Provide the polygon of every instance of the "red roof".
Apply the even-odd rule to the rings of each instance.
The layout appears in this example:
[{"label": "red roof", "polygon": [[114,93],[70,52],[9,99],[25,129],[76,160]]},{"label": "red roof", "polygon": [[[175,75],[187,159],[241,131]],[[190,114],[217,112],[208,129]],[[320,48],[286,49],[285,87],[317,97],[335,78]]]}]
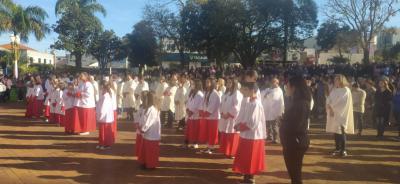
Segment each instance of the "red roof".
[{"label": "red roof", "polygon": [[[19,45],[21,51],[22,50],[27,50],[38,51],[34,49],[33,49],[22,44]],[[4,45],[0,45],[0,47],[4,48],[8,50],[12,50],[12,48],[11,44],[2,44]]]}]

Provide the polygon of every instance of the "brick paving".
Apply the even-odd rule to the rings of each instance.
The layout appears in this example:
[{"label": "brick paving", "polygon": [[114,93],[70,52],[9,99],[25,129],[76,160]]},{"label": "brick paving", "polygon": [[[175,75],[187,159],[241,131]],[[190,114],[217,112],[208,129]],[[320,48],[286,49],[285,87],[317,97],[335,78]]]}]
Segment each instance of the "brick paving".
[{"label": "brick paving", "polygon": [[[207,155],[191,150],[187,150],[180,148],[183,138],[182,134],[173,130],[163,130],[163,134],[161,147],[160,168],[149,171],[140,170],[133,155],[135,138],[134,127],[130,122],[120,122],[118,140],[111,150],[101,151],[95,149],[97,142],[97,132],[87,136],[73,136],[65,135],[62,128],[33,119],[26,119],[22,117],[24,112],[23,104],[0,104],[0,184],[17,183],[102,183],[106,184],[121,183],[166,184],[210,184],[235,183],[240,179],[239,175],[231,172],[231,159],[225,159],[221,154]],[[367,130],[362,137],[350,136],[348,144],[350,157],[341,159],[330,156],[329,153],[333,148],[332,136],[325,134],[321,128],[314,127],[311,131],[311,147],[305,157],[303,171],[304,183],[316,184],[335,183],[342,184],[355,183],[400,183],[400,142],[395,139],[396,131],[388,131],[386,139],[379,140],[374,137],[375,131],[371,129]],[[280,145],[267,145],[266,158],[267,170],[256,178],[258,184],[271,183],[289,183]]]}]

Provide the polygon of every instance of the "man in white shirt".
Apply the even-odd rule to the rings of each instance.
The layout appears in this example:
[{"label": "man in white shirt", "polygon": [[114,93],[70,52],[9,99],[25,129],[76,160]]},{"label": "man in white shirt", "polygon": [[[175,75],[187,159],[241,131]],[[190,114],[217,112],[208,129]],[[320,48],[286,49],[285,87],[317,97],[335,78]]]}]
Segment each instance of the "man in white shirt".
[{"label": "man in white shirt", "polygon": [[277,143],[279,138],[279,122],[283,114],[284,110],[284,98],[282,89],[279,86],[279,80],[276,78],[272,78],[270,82],[271,86],[271,87],[264,90],[261,96],[262,98],[262,104],[263,104],[266,121],[267,131],[267,135],[268,133],[267,139],[273,140],[272,141],[272,143]]},{"label": "man in white shirt", "polygon": [[163,100],[161,106],[161,122],[168,127],[171,128],[173,127],[174,116],[175,110],[175,99],[174,99],[176,91],[177,91],[176,80],[175,81],[172,77],[169,82],[169,86],[164,90],[163,95]]}]

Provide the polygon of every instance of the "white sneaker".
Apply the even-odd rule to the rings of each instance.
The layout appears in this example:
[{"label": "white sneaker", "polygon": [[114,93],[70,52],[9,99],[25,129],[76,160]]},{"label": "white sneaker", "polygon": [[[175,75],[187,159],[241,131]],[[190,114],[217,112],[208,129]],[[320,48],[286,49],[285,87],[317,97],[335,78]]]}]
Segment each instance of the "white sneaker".
[{"label": "white sneaker", "polygon": [[110,146],[103,146],[99,149],[102,150],[107,150],[111,148]]},{"label": "white sneaker", "polygon": [[193,147],[194,149],[198,149],[199,148],[198,144],[194,144]]},{"label": "white sneaker", "polygon": [[210,155],[214,153],[210,150],[212,149],[209,149],[205,151],[205,153],[210,154]]},{"label": "white sneaker", "polygon": [[96,149],[99,149],[103,146],[98,145],[97,144]]},{"label": "white sneaker", "polygon": [[48,123],[50,121],[47,119],[45,119],[45,122]]},{"label": "white sneaker", "polygon": [[90,133],[88,132],[82,132],[84,133],[79,133],[79,135],[90,135]]}]

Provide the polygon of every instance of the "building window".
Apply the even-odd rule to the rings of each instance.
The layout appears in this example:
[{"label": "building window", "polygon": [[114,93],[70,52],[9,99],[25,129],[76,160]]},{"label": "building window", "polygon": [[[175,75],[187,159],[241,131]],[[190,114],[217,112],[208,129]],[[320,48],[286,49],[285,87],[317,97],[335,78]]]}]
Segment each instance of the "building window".
[{"label": "building window", "polygon": [[41,64],[41,58],[38,58],[38,63]]},{"label": "building window", "polygon": [[47,64],[47,62],[45,58],[44,60],[44,64]]},{"label": "building window", "polygon": [[49,64],[52,64],[51,60],[49,60]]},{"label": "building window", "polygon": [[34,57],[30,57],[29,59],[29,63],[32,64],[33,64],[34,59],[32,58]]}]

